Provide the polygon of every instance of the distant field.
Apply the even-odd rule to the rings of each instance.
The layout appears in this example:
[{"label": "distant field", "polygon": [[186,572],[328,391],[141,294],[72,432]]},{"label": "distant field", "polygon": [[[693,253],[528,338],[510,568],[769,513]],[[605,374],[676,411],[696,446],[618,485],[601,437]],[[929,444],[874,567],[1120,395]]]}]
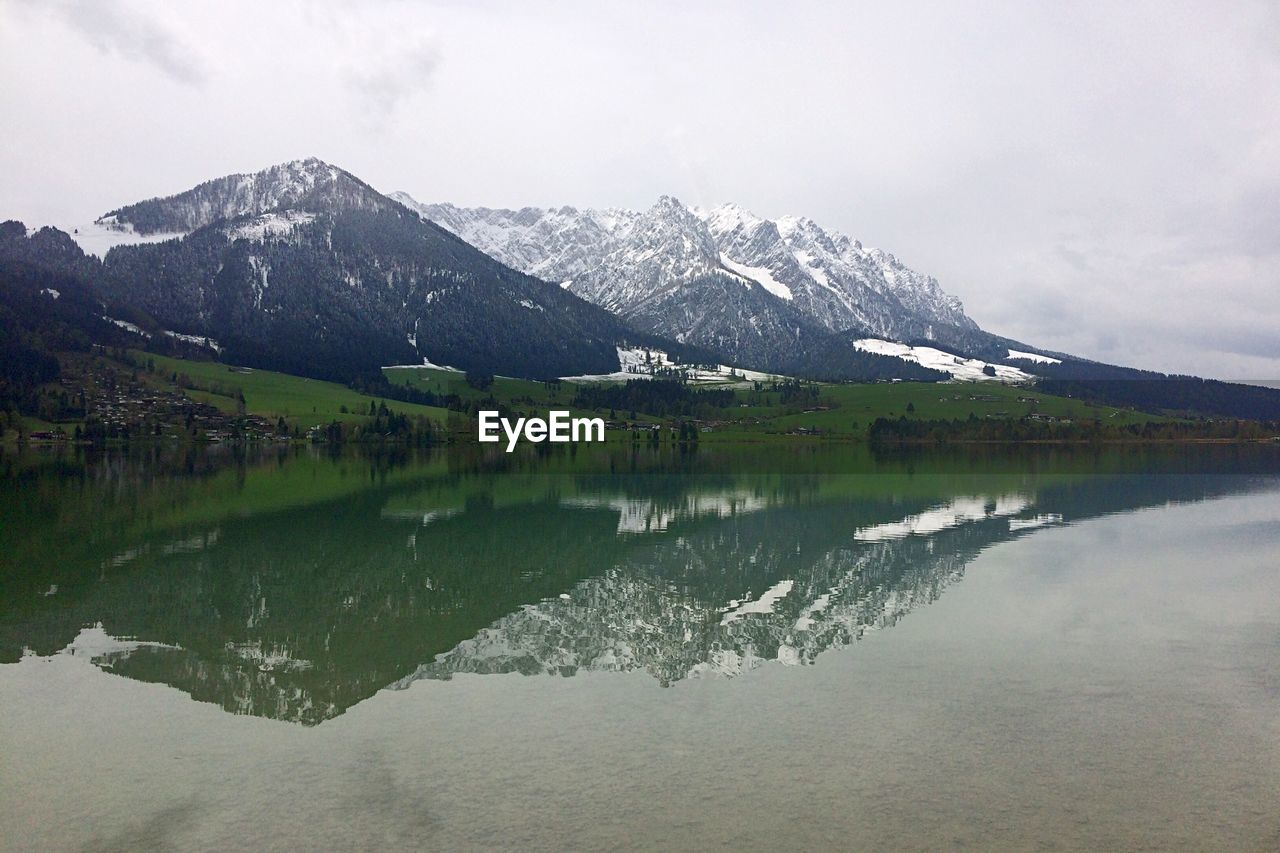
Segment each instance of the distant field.
[{"label": "distant field", "polygon": [[[801,427],[820,430],[825,435],[863,434],[876,418],[943,419],[967,419],[971,413],[980,418],[1021,418],[1032,413],[1076,420],[1098,420],[1113,425],[1168,421],[1165,417],[1109,406],[1094,406],[1078,400],[1042,394],[1030,388],[996,383],[929,383],[911,382],[819,385],[819,399],[802,405],[784,404],[780,393],[766,390],[771,386],[766,380],[758,393],[750,383],[735,383],[738,405],[703,415],[703,419],[723,422],[715,431],[724,439],[791,431]],[[441,394],[456,393],[464,399],[494,398],[526,413],[556,408],[569,408],[577,389],[575,383],[565,381],[556,386],[530,380],[496,378],[490,390],[482,391],[467,386],[461,373],[425,367],[385,369],[390,381]],[[638,420],[653,420],[640,412]]]},{"label": "distant field", "polygon": [[[675,408],[666,411],[694,411],[690,416],[701,423],[700,440],[724,444],[757,443],[798,431],[813,431],[825,437],[863,438],[876,418],[927,420],[1004,419],[1017,420],[1034,413],[1079,422],[1096,420],[1107,426],[1170,422],[1177,419],[1041,393],[1029,387],[996,383],[946,383],[890,382],[855,384],[778,384],[769,380],[698,383],[693,390],[716,388],[733,392],[733,404],[721,407],[691,394],[688,405],[693,409]],[[217,362],[185,360],[135,351],[130,356],[136,365],[154,364],[154,370],[139,371],[145,383],[169,390],[178,389],[191,398],[234,415],[242,393],[246,412],[274,421],[282,416],[291,428],[306,428],[335,421],[355,425],[370,422],[369,407],[384,402],[390,410],[412,416],[424,416],[442,425],[460,425],[459,414],[446,409],[367,396],[340,384],[264,370],[248,370]],[[565,380],[545,382],[496,376],[488,389],[468,386],[463,373],[430,367],[384,368],[388,382],[443,396],[452,394],[470,403],[492,399],[505,409],[526,415],[544,415],[551,409],[638,423],[675,422],[677,416],[663,418],[643,410],[579,409],[572,404],[583,383]],[[635,441],[635,433],[610,430],[610,441]],[[55,425],[27,417],[27,430],[52,429]],[[174,381],[175,375],[188,377],[188,381]],[[71,423],[58,425],[70,433]],[[17,434],[10,430],[5,440]]]},{"label": "distant field", "polygon": [[[244,393],[246,412],[263,416],[273,420],[282,416],[291,423],[306,426],[333,421],[360,423],[368,420],[370,402],[381,402],[380,398],[365,395],[339,384],[268,371],[233,368],[223,363],[183,360],[135,351],[134,356],[141,362],[154,361],[160,379],[168,379],[173,373],[186,374],[197,384],[210,384]],[[446,409],[388,400],[388,409],[412,416],[424,416],[443,422],[449,414]],[[232,396],[187,388],[187,395],[233,413],[238,402]]]},{"label": "distant field", "polygon": [[575,392],[575,386],[568,382],[561,382],[558,389],[538,381],[495,376],[492,387],[483,391],[469,386],[461,372],[425,367],[383,368],[383,375],[391,382],[442,395],[454,393],[465,399],[482,399],[491,395],[501,401],[527,400],[539,404],[567,406]]},{"label": "distant field", "polygon": [[804,427],[821,429],[825,433],[863,431],[878,417],[933,420],[967,419],[971,413],[978,417],[1020,418],[1033,412],[1073,420],[1099,420],[1112,425],[1154,422],[1166,422],[1169,418],[1108,406],[1094,406],[1078,400],[1046,395],[1029,388],[991,383],[931,383],[901,382],[823,386],[821,397],[808,412],[788,413],[779,405],[739,409],[740,413],[761,418],[763,422],[747,428],[771,431]]},{"label": "distant field", "polygon": [[491,396],[503,404],[522,411],[544,413],[552,408],[567,410],[575,414],[586,414],[571,405],[578,386],[570,380],[552,384],[532,380],[495,376],[492,386],[482,391],[467,384],[463,373],[436,368],[420,367],[383,368],[383,373],[390,382],[442,395],[455,394],[467,401],[487,399]]}]

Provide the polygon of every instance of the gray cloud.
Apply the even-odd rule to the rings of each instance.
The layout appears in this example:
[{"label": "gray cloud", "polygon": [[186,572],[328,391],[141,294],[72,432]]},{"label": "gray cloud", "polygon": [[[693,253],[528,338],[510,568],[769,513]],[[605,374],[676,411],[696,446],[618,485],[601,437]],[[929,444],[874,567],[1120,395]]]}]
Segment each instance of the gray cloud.
[{"label": "gray cloud", "polygon": [[372,67],[349,68],[346,73],[348,83],[368,113],[377,119],[386,119],[404,100],[426,88],[440,61],[440,51],[434,39],[428,36],[419,36],[390,54],[381,49],[373,58]]},{"label": "gray cloud", "polygon": [[206,74],[202,60],[196,52],[184,39],[146,10],[120,0],[105,0],[101,2],[77,3],[70,0],[56,0],[38,3],[33,0],[28,0],[30,6],[42,9],[55,16],[73,31],[104,54],[111,54],[152,66],[171,79],[184,84],[199,85],[205,81]]}]

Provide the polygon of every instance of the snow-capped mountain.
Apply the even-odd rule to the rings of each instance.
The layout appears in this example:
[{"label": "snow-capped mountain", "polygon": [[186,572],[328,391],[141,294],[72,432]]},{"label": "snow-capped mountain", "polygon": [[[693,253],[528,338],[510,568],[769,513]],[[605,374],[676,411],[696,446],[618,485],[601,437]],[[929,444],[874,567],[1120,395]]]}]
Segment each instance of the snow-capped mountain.
[{"label": "snow-capped mountain", "polygon": [[897,338],[917,337],[921,325],[935,324],[977,329],[977,324],[965,315],[961,301],[945,293],[934,278],[909,269],[890,253],[868,247],[837,232],[825,230],[809,218],[788,216],[773,220],[764,219],[731,203],[697,213],[715,240],[723,263],[735,271],[762,281],[771,290],[832,331],[860,327],[877,334]]},{"label": "snow-capped mountain", "polygon": [[275,166],[254,174],[225,176],[178,194],[122,207],[100,218],[100,226],[132,233],[173,235],[162,242],[113,246],[101,261],[83,254],[70,240],[55,243],[40,236],[13,240],[6,253],[40,255],[37,260],[88,279],[106,302],[125,307],[142,333],[165,330],[193,338],[217,340],[230,361],[317,377],[347,380],[376,374],[381,366],[429,361],[487,372],[538,378],[618,371],[618,346],[653,346],[675,354],[692,351],[679,343],[634,330],[616,316],[553,284],[509,268],[335,166],[311,158]]},{"label": "snow-capped mountain", "polygon": [[116,208],[67,241],[51,241],[23,231],[3,245],[3,254],[91,281],[96,292],[143,331],[184,340],[216,340],[228,360],[326,378],[352,379],[388,364],[429,362],[509,375],[537,377],[610,375],[625,371],[618,353],[639,346],[663,351],[678,360],[816,379],[853,380],[975,378],[1025,382],[1035,375],[1062,378],[1117,378],[1118,372],[981,331],[934,279],[910,269],[895,257],[796,216],[767,220],[731,204],[697,211],[666,195],[645,211],[576,208],[504,210],[419,204],[402,192],[390,198],[339,167],[312,158],[208,181],[184,192]]},{"label": "snow-capped mountain", "polygon": [[569,291],[607,309],[641,329],[714,350],[736,363],[766,369],[781,369],[783,356],[796,350],[806,337],[819,333],[821,328],[790,304],[772,295],[760,282],[730,270],[721,262],[714,238],[696,214],[675,199],[664,196],[647,211],[525,208],[519,211],[457,208],[451,205],[419,205],[403,193],[391,196],[506,264],[562,285]]},{"label": "snow-capped mountain", "polygon": [[757,366],[776,366],[802,344],[828,333],[852,329],[880,337],[911,340],[978,330],[957,299],[944,292],[935,279],[909,269],[894,256],[794,216],[768,221],[733,204],[697,211],[666,195],[647,211],[565,208],[508,210],[419,203],[403,192],[391,196],[510,266],[547,279],[654,332],[714,348]]},{"label": "snow-capped mountain", "polygon": [[202,183],[191,189],[170,197],[150,199],[116,209],[99,218],[95,224],[143,235],[188,233],[209,224],[278,211],[329,213],[339,210],[387,211],[395,207],[394,203],[348,172],[313,157],[273,166],[256,173],[229,175]]},{"label": "snow-capped mountain", "polygon": [[[180,193],[116,208],[80,234],[57,244],[78,257],[69,259],[49,241],[23,235],[4,251],[83,278],[143,335],[216,342],[229,361],[349,382],[389,364],[430,362],[513,376],[546,377],[616,374],[624,369],[618,353],[637,346],[659,350],[681,362],[753,368],[782,374],[861,379],[938,379],[945,374],[840,341],[820,348],[830,329],[780,293],[776,280],[734,269],[702,217],[668,196],[646,211],[439,211],[448,228],[416,213],[342,169],[312,158],[212,180]],[[489,249],[491,256],[458,236],[460,232]]]}]

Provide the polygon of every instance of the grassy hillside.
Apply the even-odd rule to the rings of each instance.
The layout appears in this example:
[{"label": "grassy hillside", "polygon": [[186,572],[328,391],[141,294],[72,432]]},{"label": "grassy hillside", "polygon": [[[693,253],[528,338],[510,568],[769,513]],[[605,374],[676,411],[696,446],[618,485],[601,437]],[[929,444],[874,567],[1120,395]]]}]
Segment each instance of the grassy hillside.
[{"label": "grassy hillside", "polygon": [[[470,420],[478,408],[495,407],[522,415],[539,416],[552,409],[566,409],[577,415],[598,415],[618,424],[610,440],[635,441],[627,427],[692,421],[699,440],[722,443],[757,442],[796,433],[862,440],[876,419],[919,421],[1019,422],[1051,435],[1065,423],[1122,427],[1173,422],[1173,418],[1045,394],[1031,387],[986,383],[887,382],[860,384],[834,384],[780,380],[708,382],[679,386],[669,382],[639,380],[629,388],[620,383],[548,382],[500,377],[470,382],[459,372],[427,367],[384,368],[386,381],[426,394],[424,405],[364,394],[340,384],[275,372],[158,355],[134,350],[111,357],[101,352],[64,361],[64,382],[57,390],[74,409],[79,386],[121,403],[113,404],[149,436],[176,436],[171,425],[183,420],[165,400],[184,397],[220,411],[219,418],[260,417],[259,433],[277,434],[277,422],[283,417],[290,434],[299,438],[311,427],[333,422],[384,437],[387,410],[412,418],[425,418],[455,433],[459,442],[475,438]],[[59,427],[69,436],[76,418],[52,417],[27,423],[27,430]],[[158,394],[163,400],[145,412],[135,400]],[[184,427],[193,438],[201,431],[187,416]],[[156,406],[169,405],[169,415],[155,415]],[[205,429],[225,429],[224,424],[206,424]],[[371,411],[383,411],[384,418],[376,420]]]},{"label": "grassy hillside", "polygon": [[[173,375],[189,377],[194,386],[185,389],[189,396],[215,406],[224,411],[234,412],[238,404],[237,394],[243,394],[246,412],[274,420],[279,417],[305,425],[330,422],[361,423],[369,420],[370,403],[378,404],[381,400],[360,393],[340,384],[269,371],[233,367],[220,362],[192,361],[137,352],[135,356],[140,362],[154,362],[158,379],[173,384]],[[424,416],[443,422],[449,413],[446,409],[388,400],[388,405],[396,411],[412,416]]]},{"label": "grassy hillside", "polygon": [[498,376],[493,378],[492,386],[485,389],[474,388],[466,383],[464,374],[458,371],[427,367],[396,367],[383,369],[383,374],[390,382],[441,395],[456,394],[465,400],[479,400],[487,398],[491,395],[498,400],[506,402],[518,401],[545,407],[568,407],[575,393],[575,386],[572,382],[549,383],[538,381]]},{"label": "grassy hillside", "polygon": [[[732,393],[728,400],[711,407],[704,402],[692,402],[683,414],[703,424],[702,441],[757,441],[768,436],[810,431],[829,437],[863,437],[876,418],[934,421],[967,420],[971,415],[981,420],[1020,420],[1033,415],[1046,422],[1095,422],[1114,427],[1170,422],[1171,418],[1114,406],[1097,405],[1073,398],[1048,395],[1029,387],[987,383],[942,383],[896,382],[853,384],[774,382],[770,380],[697,383],[696,389],[718,389]],[[468,402],[493,399],[512,410],[534,416],[554,407],[600,415],[624,422],[643,423],[661,420],[642,405],[590,408],[577,396],[583,384],[569,381],[546,383],[498,377],[484,390],[471,387],[459,372],[424,367],[385,369],[389,381],[440,395],[453,394]]]},{"label": "grassy hillside", "polygon": [[[545,414],[550,409],[567,410],[576,415],[593,414],[589,410],[581,409],[573,403],[579,385],[570,381],[548,382],[499,376],[493,377],[492,384],[484,388],[478,388],[468,384],[463,373],[457,371],[423,367],[383,368],[383,375],[392,383],[443,396],[454,394],[467,403],[472,404],[493,400],[508,408],[532,414]],[[638,420],[646,420],[638,412]]]}]

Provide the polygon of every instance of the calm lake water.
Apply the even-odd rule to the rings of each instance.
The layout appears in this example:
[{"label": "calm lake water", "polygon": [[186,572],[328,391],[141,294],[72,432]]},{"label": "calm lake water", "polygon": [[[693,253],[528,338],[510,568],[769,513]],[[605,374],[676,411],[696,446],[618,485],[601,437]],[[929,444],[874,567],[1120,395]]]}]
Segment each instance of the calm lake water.
[{"label": "calm lake water", "polygon": [[439,849],[1280,849],[1280,448],[871,454],[866,449],[703,449],[693,453],[335,455],[309,450],[0,456],[0,848],[10,849],[345,849],[389,846]]}]

